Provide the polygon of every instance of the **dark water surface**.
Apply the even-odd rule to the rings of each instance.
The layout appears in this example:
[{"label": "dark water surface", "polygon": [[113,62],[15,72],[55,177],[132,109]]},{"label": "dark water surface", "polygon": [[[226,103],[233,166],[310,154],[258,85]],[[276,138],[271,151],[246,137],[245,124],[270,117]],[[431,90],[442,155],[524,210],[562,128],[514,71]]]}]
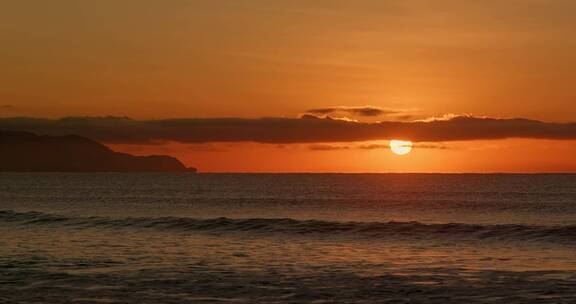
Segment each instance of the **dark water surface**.
[{"label": "dark water surface", "polygon": [[24,174],[2,173],[0,179],[0,303],[406,303],[576,303],[576,175],[496,175],[389,174]]}]

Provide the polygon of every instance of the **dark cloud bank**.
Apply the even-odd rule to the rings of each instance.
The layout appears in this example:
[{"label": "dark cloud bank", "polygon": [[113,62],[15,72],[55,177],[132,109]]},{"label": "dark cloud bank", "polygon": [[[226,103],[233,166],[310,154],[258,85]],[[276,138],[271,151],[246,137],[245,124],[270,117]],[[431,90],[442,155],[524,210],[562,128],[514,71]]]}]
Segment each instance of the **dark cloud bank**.
[{"label": "dark cloud bank", "polygon": [[150,143],[166,141],[173,141],[185,143],[236,142],[246,141],[264,143],[311,143],[350,142],[389,139],[393,138],[411,140],[417,142],[435,142],[516,138],[551,139],[563,140],[576,139],[576,123],[552,123],[526,119],[503,119],[460,116],[437,120],[405,122],[389,121],[373,123],[365,123],[307,116],[306,118],[271,118],[251,119],[231,118],[136,120],[118,117],[75,117],[58,119],[24,118],[0,118],[0,129],[26,131],[34,132],[39,134],[60,135],[74,134],[84,136],[107,143]]}]

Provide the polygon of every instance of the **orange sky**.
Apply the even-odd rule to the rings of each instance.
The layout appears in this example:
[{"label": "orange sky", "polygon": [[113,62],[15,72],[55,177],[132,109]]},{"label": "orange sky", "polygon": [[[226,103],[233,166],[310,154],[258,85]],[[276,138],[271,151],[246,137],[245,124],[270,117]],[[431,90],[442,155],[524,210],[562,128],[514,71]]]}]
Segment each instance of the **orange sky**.
[{"label": "orange sky", "polygon": [[[365,121],[422,119],[451,113],[500,118],[517,117],[552,122],[576,122],[576,96],[572,83],[576,76],[575,2],[570,0],[390,0],[303,0],[281,1],[253,0],[144,0],[132,1],[22,0],[0,2],[0,37],[4,43],[0,51],[0,117],[126,116],[140,119],[239,117],[243,118],[280,117],[294,118],[310,109],[337,106],[359,107],[368,105],[398,111],[397,115],[369,117],[339,113],[333,115]],[[311,150],[309,144],[272,145],[240,142],[195,144],[138,145],[114,144],[115,149],[143,154],[168,152],[205,171],[280,171],[397,172],[576,171],[575,141],[505,139],[448,142],[445,149],[417,148],[410,155],[398,157],[383,149]],[[353,142],[332,145],[358,145]]]},{"label": "orange sky", "polygon": [[[386,149],[365,150],[361,149],[349,149],[329,151],[310,151],[310,145],[272,145],[248,143],[240,144],[215,144],[193,145],[172,144],[164,146],[144,147],[133,145],[111,145],[115,149],[137,154],[157,153],[174,155],[186,163],[196,165],[204,172],[343,172],[366,173],[391,172],[403,173],[408,172],[440,172],[455,173],[478,172],[527,172],[531,173],[576,172],[576,162],[573,157],[576,153],[576,141],[524,140],[501,140],[497,141],[456,142],[445,145],[445,149],[415,148],[409,155],[399,156]],[[344,146],[348,143],[340,143],[336,146]]]}]

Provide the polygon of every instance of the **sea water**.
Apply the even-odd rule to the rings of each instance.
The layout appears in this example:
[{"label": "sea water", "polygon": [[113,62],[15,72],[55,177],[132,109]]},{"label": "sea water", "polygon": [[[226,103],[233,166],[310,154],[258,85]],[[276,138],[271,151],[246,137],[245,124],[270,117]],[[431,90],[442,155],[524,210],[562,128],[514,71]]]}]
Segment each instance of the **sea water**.
[{"label": "sea water", "polygon": [[0,303],[576,303],[576,175],[456,174],[125,174],[1,173],[0,178]]}]

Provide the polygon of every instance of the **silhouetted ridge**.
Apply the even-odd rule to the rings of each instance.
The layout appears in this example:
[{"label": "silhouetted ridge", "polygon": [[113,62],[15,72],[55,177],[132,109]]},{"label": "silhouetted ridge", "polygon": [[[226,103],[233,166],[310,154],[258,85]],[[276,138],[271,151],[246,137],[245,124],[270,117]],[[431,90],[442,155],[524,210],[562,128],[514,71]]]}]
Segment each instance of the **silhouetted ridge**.
[{"label": "silhouetted ridge", "polygon": [[52,171],[59,172],[186,172],[195,172],[195,168],[186,168],[178,159],[168,156],[134,156],[129,154],[116,152],[97,142],[87,138],[75,135],[61,136],[39,136],[34,133],[10,131],[0,131],[0,171],[27,172],[41,171],[46,172]]},{"label": "silhouetted ridge", "polygon": [[85,228],[150,229],[172,230],[182,232],[235,233],[255,233],[265,235],[287,234],[292,235],[351,236],[355,239],[362,238],[392,238],[405,240],[462,239],[519,241],[524,242],[542,242],[559,243],[567,245],[576,245],[576,226],[536,226],[515,224],[497,225],[476,225],[455,223],[445,224],[426,224],[418,222],[336,222],[313,220],[297,220],[288,218],[272,219],[236,219],[224,218],[202,219],[170,217],[146,218],[71,217],[34,212],[17,212],[9,210],[0,212],[0,222],[10,222],[22,225],[63,226]]}]

